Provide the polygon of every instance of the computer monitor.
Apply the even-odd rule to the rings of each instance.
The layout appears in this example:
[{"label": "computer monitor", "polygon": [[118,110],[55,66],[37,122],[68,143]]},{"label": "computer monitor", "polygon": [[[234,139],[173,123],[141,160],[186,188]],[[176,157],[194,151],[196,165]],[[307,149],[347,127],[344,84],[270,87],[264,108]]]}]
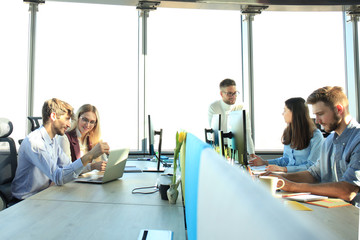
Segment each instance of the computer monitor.
[{"label": "computer monitor", "polygon": [[[151,116],[149,114],[148,116],[148,129],[149,149],[149,155],[152,155],[156,157],[157,161],[157,168],[149,168],[143,169],[143,171],[154,172],[162,172],[165,170],[162,168],[160,168],[160,163],[162,162],[161,158],[161,154],[162,136],[162,129],[159,131],[154,130],[153,124],[151,120]],[[154,146],[155,140],[155,136],[158,135],[159,135],[159,139],[158,144],[157,154],[156,154]]]},{"label": "computer monitor", "polygon": [[[221,130],[222,131],[218,131],[219,137],[219,153],[226,158],[229,158],[232,162],[235,158],[235,150],[228,148],[228,143],[227,145],[228,139],[231,140],[235,137],[233,133],[231,132],[225,132]],[[228,151],[229,150],[231,151]]]},{"label": "computer monitor", "polygon": [[213,139],[212,139],[214,147],[215,146],[219,146],[219,131],[222,130],[221,127],[221,114],[214,114],[212,117],[211,126],[212,131],[213,129]]},{"label": "computer monitor", "polygon": [[248,162],[247,161],[247,147],[246,124],[246,113],[245,109],[240,111],[233,111],[229,113],[227,121],[227,130],[233,134],[233,138],[229,139],[228,142],[228,147],[231,149],[235,150],[235,162],[236,160],[241,164],[247,166]]}]

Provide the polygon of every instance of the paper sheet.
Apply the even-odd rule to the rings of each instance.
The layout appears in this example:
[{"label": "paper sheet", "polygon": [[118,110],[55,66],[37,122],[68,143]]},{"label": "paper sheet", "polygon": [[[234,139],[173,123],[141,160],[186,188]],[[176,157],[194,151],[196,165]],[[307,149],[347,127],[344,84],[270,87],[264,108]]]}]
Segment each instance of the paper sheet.
[{"label": "paper sheet", "polygon": [[304,205],[298,202],[294,201],[285,201],[284,204],[294,210],[301,211],[314,211],[311,208],[307,207]]}]

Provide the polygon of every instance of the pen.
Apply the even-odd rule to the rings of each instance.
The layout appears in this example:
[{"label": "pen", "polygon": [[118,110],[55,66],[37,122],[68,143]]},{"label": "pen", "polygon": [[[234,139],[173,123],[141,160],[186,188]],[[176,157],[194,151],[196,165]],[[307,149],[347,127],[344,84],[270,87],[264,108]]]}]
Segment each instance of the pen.
[{"label": "pen", "polygon": [[250,176],[253,176],[253,174],[250,167],[251,166],[247,166],[247,168],[249,172]]}]

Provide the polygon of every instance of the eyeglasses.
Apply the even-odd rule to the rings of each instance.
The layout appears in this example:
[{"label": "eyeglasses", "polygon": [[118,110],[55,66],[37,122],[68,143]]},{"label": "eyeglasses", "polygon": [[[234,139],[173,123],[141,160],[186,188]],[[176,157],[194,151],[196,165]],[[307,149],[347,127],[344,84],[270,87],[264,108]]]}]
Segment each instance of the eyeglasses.
[{"label": "eyeglasses", "polygon": [[83,121],[87,124],[94,126],[97,122],[93,120],[92,121],[88,121],[90,120],[85,117],[80,117],[82,121]]},{"label": "eyeglasses", "polygon": [[241,93],[238,91],[234,91],[236,92],[222,92],[225,93],[227,97],[230,97],[239,95]]}]

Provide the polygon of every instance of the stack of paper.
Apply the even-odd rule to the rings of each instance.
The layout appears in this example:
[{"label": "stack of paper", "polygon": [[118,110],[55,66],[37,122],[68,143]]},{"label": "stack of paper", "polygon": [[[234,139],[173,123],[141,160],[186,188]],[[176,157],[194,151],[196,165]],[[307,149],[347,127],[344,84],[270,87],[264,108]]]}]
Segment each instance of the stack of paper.
[{"label": "stack of paper", "polygon": [[328,197],[324,196],[308,194],[303,194],[305,195],[295,195],[286,197],[287,199],[296,201],[305,202],[317,201],[318,200],[328,199]]}]

